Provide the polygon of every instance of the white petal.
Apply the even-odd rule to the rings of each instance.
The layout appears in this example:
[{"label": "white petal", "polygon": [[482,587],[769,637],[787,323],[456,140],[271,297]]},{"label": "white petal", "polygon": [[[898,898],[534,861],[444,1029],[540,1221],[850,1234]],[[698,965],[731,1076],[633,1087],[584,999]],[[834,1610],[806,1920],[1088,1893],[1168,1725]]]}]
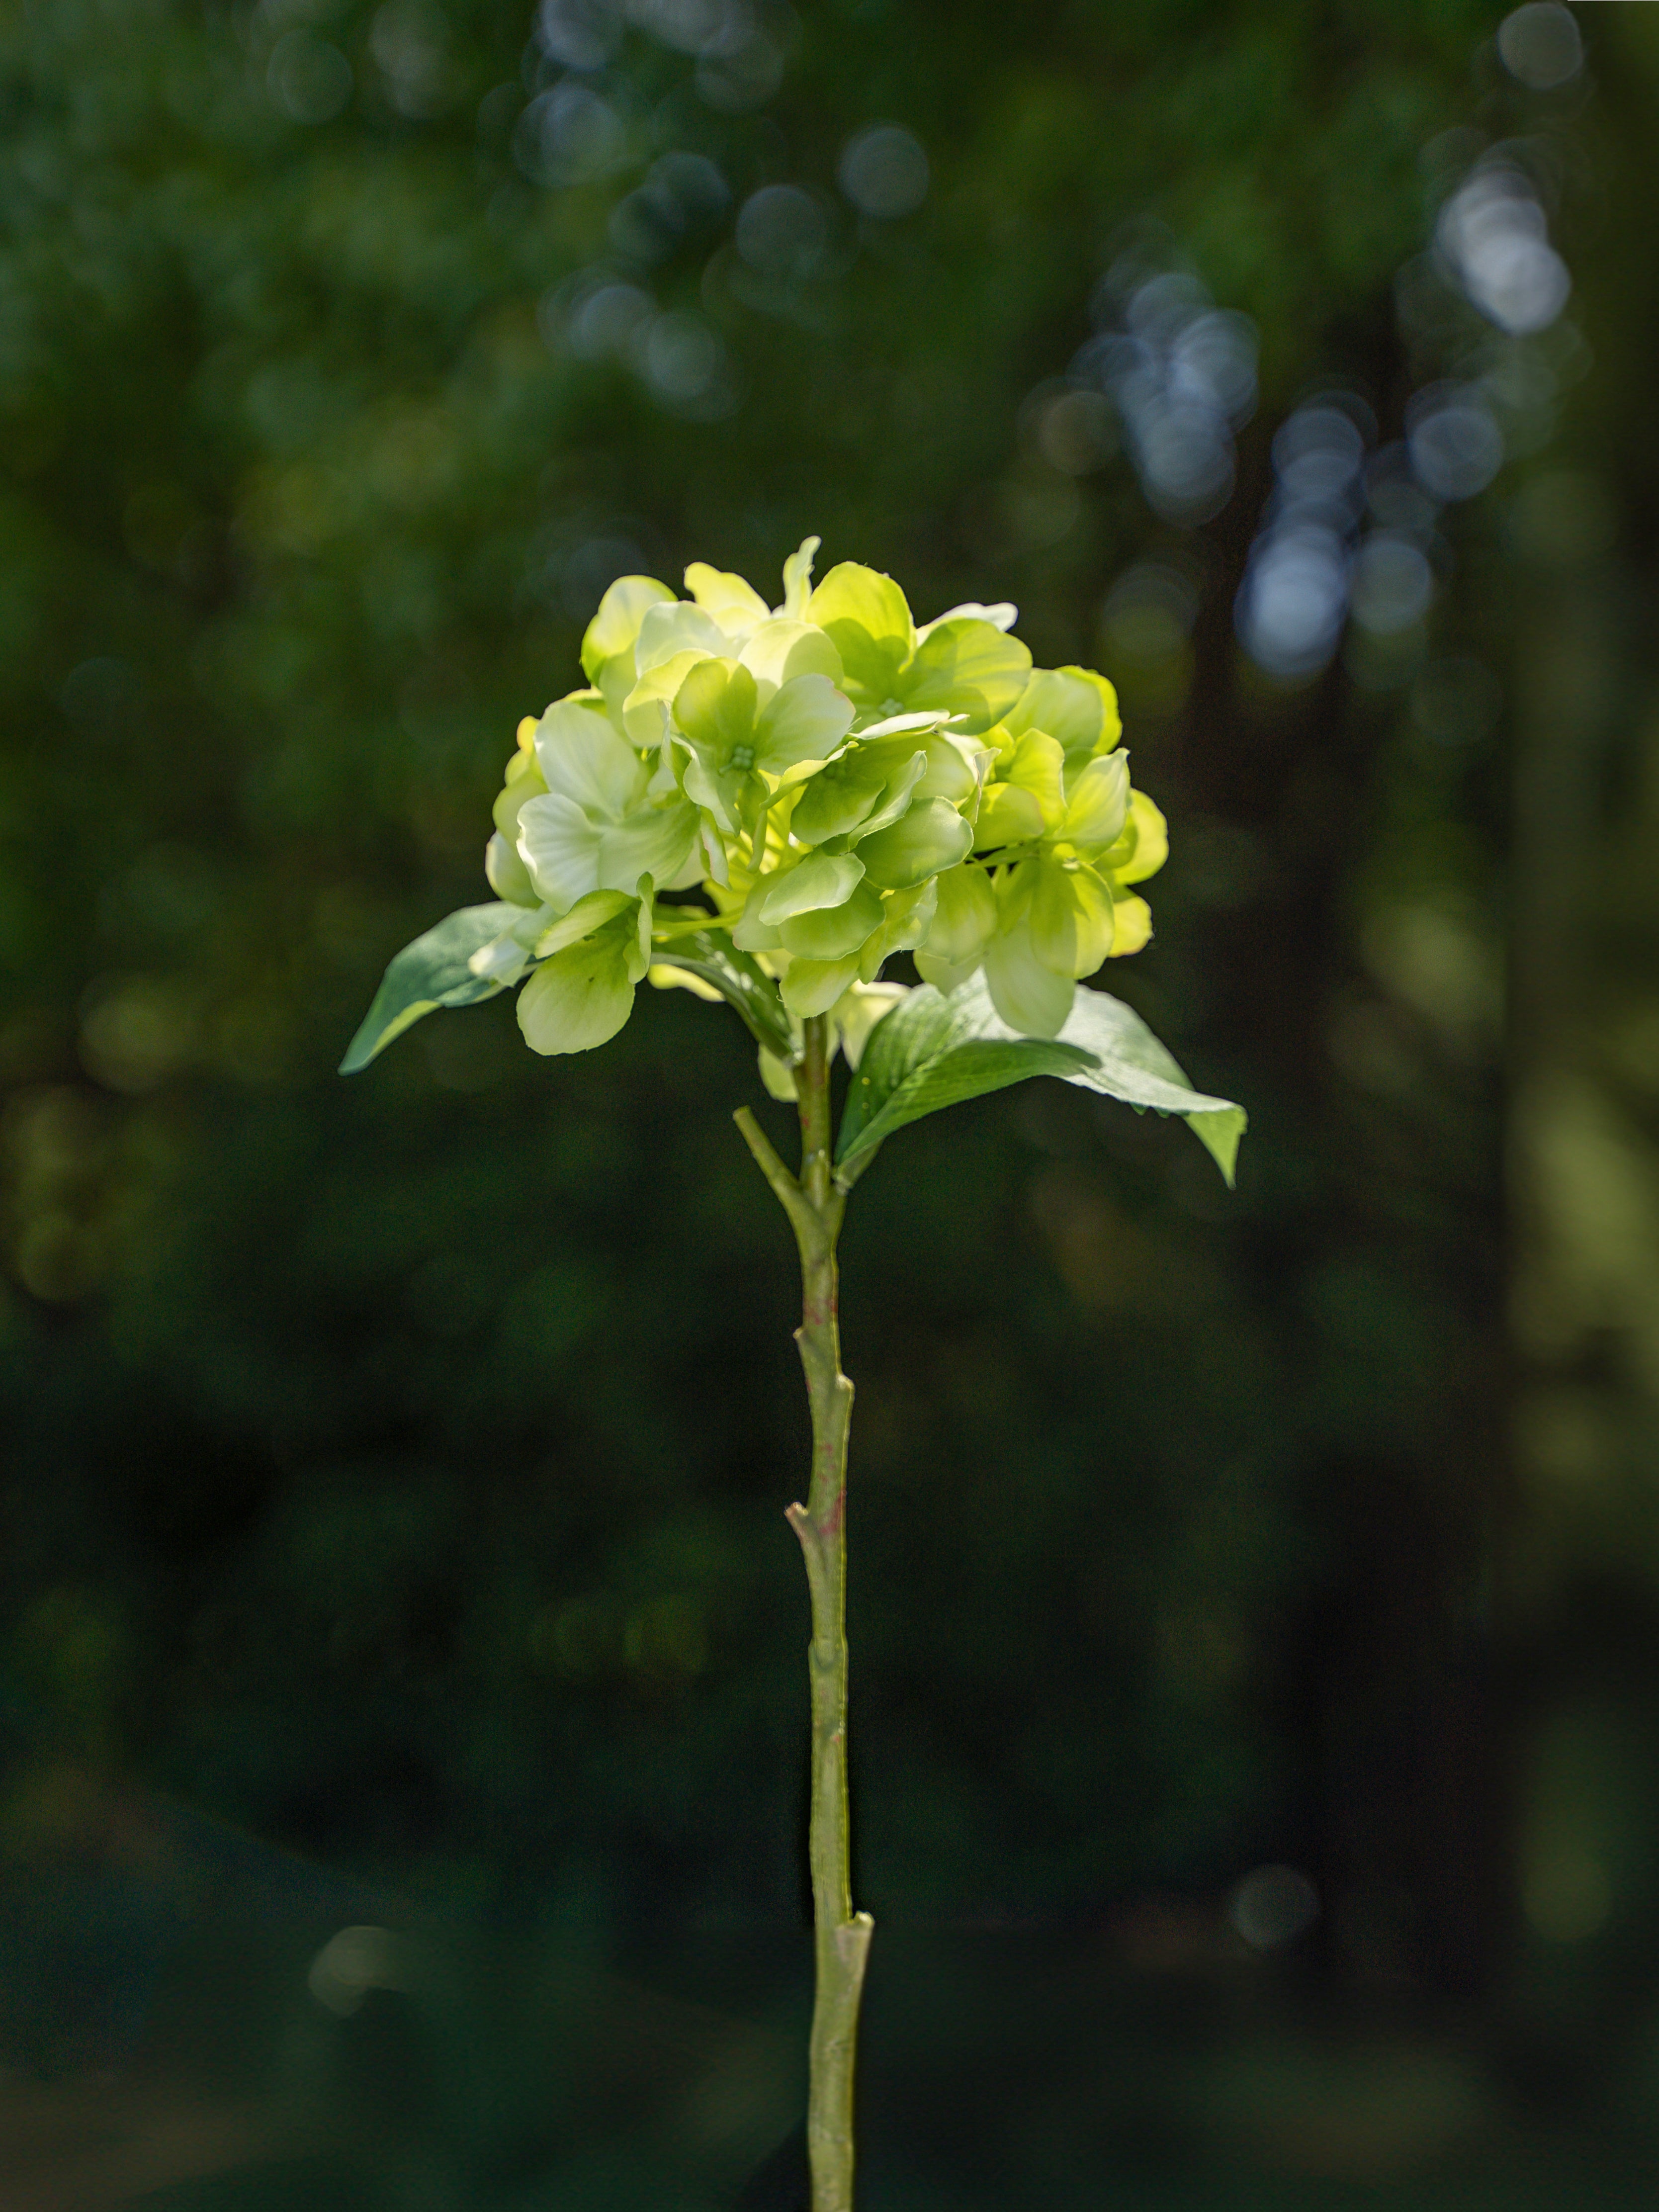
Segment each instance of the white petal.
[{"label": "white petal", "polygon": [[644,766],[597,703],[563,700],[549,708],[538,727],[535,742],[537,762],[550,793],[562,795],[596,817],[619,817],[642,797],[647,779]]},{"label": "white petal", "polygon": [[597,887],[632,893],[643,874],[664,884],[678,874],[695,846],[698,820],[696,809],[686,802],[660,809],[641,809],[623,822],[601,830],[596,860]]},{"label": "white petal", "polygon": [[922,638],[940,623],[959,617],[975,618],[988,622],[1000,631],[1007,632],[1018,619],[1018,609],[1014,604],[1003,602],[987,605],[977,603],[963,603],[947,610],[939,617],[918,629],[918,638]]},{"label": "white petal", "polygon": [[469,958],[468,966],[473,975],[504,984],[516,981],[528,963],[529,954],[511,935],[502,935],[479,948]]},{"label": "white petal", "polygon": [[720,657],[729,651],[729,640],[707,611],[689,602],[678,602],[659,604],[647,610],[635,647],[635,668],[641,677],[683,650],[695,649]]},{"label": "white petal", "polygon": [[561,793],[539,795],[520,809],[518,850],[540,896],[561,913],[568,912],[580,899],[599,887],[599,861],[601,832],[573,799]]}]

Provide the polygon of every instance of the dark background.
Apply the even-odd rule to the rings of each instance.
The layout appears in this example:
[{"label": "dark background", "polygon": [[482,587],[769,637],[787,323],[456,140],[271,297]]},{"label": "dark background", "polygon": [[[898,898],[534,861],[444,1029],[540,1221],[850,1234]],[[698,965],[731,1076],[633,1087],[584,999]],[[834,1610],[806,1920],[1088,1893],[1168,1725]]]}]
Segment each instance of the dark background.
[{"label": "dark background", "polygon": [[[1137,779],[1170,815],[1154,945],[1103,978],[1251,1121],[1235,1194],[1180,1128],[1048,1083],[978,1102],[894,1140],[844,1239],[846,1360],[857,1387],[852,1523],[857,1896],[876,1912],[869,2057],[872,2203],[1358,2202],[1396,2182],[1413,2203],[1576,2204],[1638,2185],[1659,2130],[1659,694],[1651,666],[1659,10],[1579,9],[1585,64],[1557,89],[1528,89],[1494,44],[1504,11],[1460,0],[919,0],[556,8],[539,44],[520,4],[53,0],[0,9],[0,2128],[26,2206],[727,2203],[787,2127],[805,1996],[803,1582],[782,1510],[807,1428],[791,1342],[792,1254],[729,1115],[764,1102],[738,1023],[680,993],[647,993],[602,1053],[541,1061],[522,1048],[508,1004],[434,1018],[362,1079],[333,1073],[386,958],[432,920],[483,895],[480,854],[517,718],[578,682],[581,627],[611,574],[692,558],[769,589],[809,531],[891,572],[921,615],[1008,596],[1039,662],[1083,659],[1121,684]],[[1240,650],[1235,598],[1273,487],[1276,431],[1309,395],[1339,389],[1385,444],[1419,393],[1490,359],[1473,308],[1421,307],[1437,210],[1486,145],[1518,142],[1547,199],[1566,314],[1535,339],[1491,488],[1443,512],[1433,605],[1404,633],[1351,628],[1322,667],[1265,672]],[[1190,272],[1261,343],[1236,475],[1202,514],[1158,510],[1109,405],[1055,428],[1063,379],[1141,262]],[[925,149],[929,186],[902,215],[860,212],[843,149],[873,123]],[[307,1963],[343,1924],[391,1927],[405,1949],[337,2002]],[[1300,1875],[1317,1917],[1252,1923],[1250,1874]],[[702,200],[664,202],[665,153],[695,153]]]}]

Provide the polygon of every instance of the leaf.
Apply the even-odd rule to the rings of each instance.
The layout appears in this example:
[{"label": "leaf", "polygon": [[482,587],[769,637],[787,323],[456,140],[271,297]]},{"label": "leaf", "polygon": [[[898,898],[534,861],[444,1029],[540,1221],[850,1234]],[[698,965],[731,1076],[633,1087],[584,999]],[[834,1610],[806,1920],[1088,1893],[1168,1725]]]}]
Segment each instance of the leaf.
[{"label": "leaf", "polygon": [[1231,1188],[1237,1146],[1247,1122],[1242,1108],[1194,1091],[1175,1060],[1130,1008],[1104,994],[1079,988],[1071,1014],[1054,1040],[1023,1037],[998,1018],[981,975],[946,998],[927,985],[912,991],[873,1030],[848,1097],[837,1161],[837,1178],[847,1183],[861,1173],[879,1145],[898,1127],[946,1106],[1039,1074],[1052,1074],[1142,1109],[1182,1115],[1212,1155]]},{"label": "leaf", "polygon": [[371,1005],[340,1066],[343,1075],[361,1072],[397,1036],[428,1013],[441,1006],[458,1006],[482,1000],[506,988],[501,981],[474,975],[468,965],[471,955],[503,933],[526,909],[507,902],[493,902],[457,910],[398,952],[389,964]]},{"label": "leaf", "polygon": [[796,1048],[791,1023],[775,984],[751,956],[735,948],[727,932],[710,929],[674,938],[668,945],[653,947],[653,957],[665,964],[685,970],[714,987],[738,1012],[759,1045],[786,1062],[794,1060]]},{"label": "leaf", "polygon": [[1059,1034],[1063,1041],[1085,1048],[1097,1064],[1066,1079],[1139,1108],[1182,1115],[1214,1158],[1229,1188],[1233,1188],[1237,1147],[1249,1123],[1245,1110],[1235,1103],[1195,1092],[1176,1060],[1131,1008],[1106,994],[1079,987],[1073,1012]]},{"label": "leaf", "polygon": [[911,991],[872,1030],[849,1091],[841,1132],[836,1174],[844,1183],[855,1178],[886,1138],[902,1126],[957,1103],[1043,1073],[1073,1077],[1093,1064],[1087,1049],[1056,1041],[1018,1037],[998,1022],[982,990],[973,985],[947,998],[926,985]]}]

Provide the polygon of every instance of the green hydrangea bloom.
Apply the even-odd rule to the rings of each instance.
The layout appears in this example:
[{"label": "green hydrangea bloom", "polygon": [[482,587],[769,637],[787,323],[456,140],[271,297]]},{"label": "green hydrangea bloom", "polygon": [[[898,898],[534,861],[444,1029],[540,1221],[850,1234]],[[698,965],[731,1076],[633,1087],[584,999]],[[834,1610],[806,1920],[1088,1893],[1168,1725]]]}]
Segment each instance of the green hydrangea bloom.
[{"label": "green hydrangea bloom", "polygon": [[623,1025],[641,977],[729,999],[756,1031],[769,1084],[785,1085],[803,1019],[823,1012],[849,1052],[894,988],[878,981],[888,959],[909,951],[924,978],[949,994],[981,971],[998,1016],[1022,1035],[1053,1037],[1068,1019],[1078,981],[1147,940],[1151,915],[1133,889],[1165,856],[1163,817],[1131,784],[1113,687],[1084,667],[1034,670],[1009,605],[963,605],[920,626],[891,578],[848,562],[812,586],[815,538],[785,562],[782,601],[773,606],[742,577],[697,562],[685,571],[685,599],[652,577],[623,577],[607,589],[581,644],[586,685],[524,721],[496,802],[484,869],[500,908],[471,910],[467,996],[522,984],[519,1013],[527,1042],[544,1054],[588,1050]]},{"label": "green hydrangea bloom", "polygon": [[1139,951],[1152,934],[1150,909],[1129,887],[1155,873],[1167,854],[1167,833],[1161,811],[1130,783],[1127,755],[1116,746],[1121,727],[1111,686],[1092,671],[1035,671],[1012,712],[986,738],[995,752],[974,827],[975,861],[941,879],[939,915],[916,962],[925,979],[949,993],[982,968],[996,1012],[1012,1028],[1036,1037],[1058,1036],[1072,1009],[1075,983],[1110,958]]}]

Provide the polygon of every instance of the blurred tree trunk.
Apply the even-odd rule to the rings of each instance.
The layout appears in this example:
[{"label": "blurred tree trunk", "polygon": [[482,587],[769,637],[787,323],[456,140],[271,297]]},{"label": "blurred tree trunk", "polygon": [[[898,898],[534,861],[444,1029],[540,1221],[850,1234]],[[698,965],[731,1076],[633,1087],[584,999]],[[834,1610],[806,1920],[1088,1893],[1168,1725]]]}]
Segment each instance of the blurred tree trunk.
[{"label": "blurred tree trunk", "polygon": [[1632,219],[1659,188],[1653,121],[1659,99],[1659,19],[1646,9],[1594,10],[1595,150],[1604,222],[1575,258],[1576,312],[1595,347],[1595,366],[1559,445],[1524,482],[1510,508],[1518,578],[1513,680],[1514,789],[1508,1170],[1512,1237],[1514,1510],[1503,1573],[1504,1620],[1517,1672],[1516,1877],[1522,1930],[1522,1988],[1540,2037],[1576,2046],[1580,2064],[1647,2018],[1659,1942],[1659,699],[1653,659],[1655,303]]}]

